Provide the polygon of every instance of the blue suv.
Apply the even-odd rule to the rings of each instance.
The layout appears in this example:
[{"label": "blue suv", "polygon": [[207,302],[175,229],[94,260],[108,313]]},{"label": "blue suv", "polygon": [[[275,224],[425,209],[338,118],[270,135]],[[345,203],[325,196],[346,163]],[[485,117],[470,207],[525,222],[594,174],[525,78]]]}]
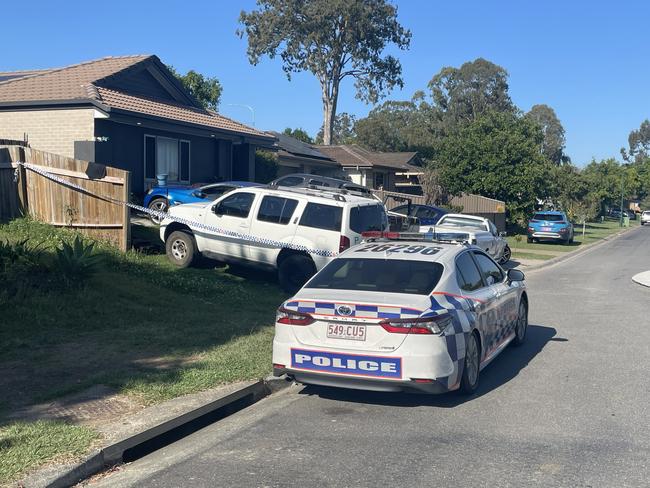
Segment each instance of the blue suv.
[{"label": "blue suv", "polygon": [[556,211],[541,211],[535,213],[528,224],[527,233],[527,242],[530,243],[541,240],[551,240],[560,241],[566,244],[572,243],[574,238],[574,230],[572,225],[564,212]]}]

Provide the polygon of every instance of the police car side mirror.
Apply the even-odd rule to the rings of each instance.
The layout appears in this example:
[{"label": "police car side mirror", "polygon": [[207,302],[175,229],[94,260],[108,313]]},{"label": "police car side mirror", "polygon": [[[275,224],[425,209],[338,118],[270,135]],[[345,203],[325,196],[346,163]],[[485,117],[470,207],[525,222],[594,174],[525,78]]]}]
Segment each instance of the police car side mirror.
[{"label": "police car side mirror", "polygon": [[214,204],[211,208],[212,211],[215,215],[220,216],[222,215],[222,211],[221,213],[218,202],[217,204]]},{"label": "police car side mirror", "polygon": [[509,269],[507,272],[507,280],[509,283],[517,281],[524,281],[525,277],[524,273],[522,271],[515,269]]}]

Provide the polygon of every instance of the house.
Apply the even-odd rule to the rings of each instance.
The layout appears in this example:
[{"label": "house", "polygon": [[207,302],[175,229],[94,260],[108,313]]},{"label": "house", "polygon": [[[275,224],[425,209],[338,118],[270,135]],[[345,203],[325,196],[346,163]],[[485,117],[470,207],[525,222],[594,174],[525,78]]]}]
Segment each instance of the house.
[{"label": "house", "polygon": [[316,149],[338,163],[341,168],[351,179],[355,183],[374,189],[382,189],[390,191],[405,191],[409,193],[422,193],[416,177],[422,170],[421,165],[416,152],[378,152],[370,151],[356,144],[348,145],[312,146]]},{"label": "house", "polygon": [[32,147],[67,156],[109,165],[130,171],[132,190],[138,194],[152,185],[157,175],[166,173],[171,183],[191,183],[224,180],[255,180],[255,150],[259,147],[271,148],[276,140],[270,135],[203,108],[159,59],[151,54],[134,56],[110,57],[59,68],[0,73],[0,138],[19,139],[27,138]]},{"label": "house", "polygon": [[337,162],[320,151],[314,146],[282,133],[271,131],[266,132],[276,138],[276,142],[273,148],[276,152],[278,163],[278,177],[293,173],[304,173],[332,177],[341,177],[345,178],[342,168]]}]

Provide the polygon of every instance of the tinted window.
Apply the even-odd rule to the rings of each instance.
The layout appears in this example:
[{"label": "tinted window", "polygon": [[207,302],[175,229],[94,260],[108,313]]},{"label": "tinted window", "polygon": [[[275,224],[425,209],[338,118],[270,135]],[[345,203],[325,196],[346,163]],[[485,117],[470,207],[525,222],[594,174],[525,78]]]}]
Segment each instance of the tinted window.
[{"label": "tinted window", "polygon": [[277,182],[278,187],[279,186],[296,186],[301,185],[304,181],[302,177],[285,177],[287,178],[283,178]]},{"label": "tinted window", "polygon": [[553,214],[541,213],[537,213],[533,216],[533,220],[540,220],[554,222],[558,222],[564,220],[563,215]]},{"label": "tinted window", "polygon": [[371,205],[352,208],[350,214],[350,229],[360,234],[366,231],[380,231],[384,229],[387,221],[387,218],[383,207],[379,205]]},{"label": "tinted window", "polygon": [[201,188],[202,193],[209,196],[216,197],[220,196],[229,191],[235,188],[236,187],[222,186],[210,186],[212,187],[207,187]]},{"label": "tinted window", "polygon": [[483,286],[481,275],[476,265],[469,252],[465,252],[456,259],[457,279],[459,285],[462,290],[469,291],[477,290]]},{"label": "tinted window", "polygon": [[312,203],[308,203],[301,217],[299,225],[309,227],[340,232],[341,230],[342,208],[328,205]]},{"label": "tinted window", "polygon": [[407,215],[408,211],[408,205],[401,205],[390,210],[393,212],[398,213],[403,215]]},{"label": "tinted window", "polygon": [[262,201],[257,217],[257,220],[281,224],[288,224],[297,206],[298,202],[297,200],[289,199],[273,196],[265,196]]},{"label": "tinted window", "polygon": [[473,253],[478,263],[482,273],[483,278],[487,284],[492,284],[503,281],[503,273],[495,263],[487,256],[481,253]]},{"label": "tinted window", "polygon": [[217,214],[221,215],[225,215],[243,218],[247,218],[255,195],[251,193],[237,193],[228,197],[227,197],[218,204]]},{"label": "tinted window", "polygon": [[459,217],[450,217],[444,216],[438,224],[449,227],[466,227],[473,228],[481,230],[485,230],[483,222],[478,220]]},{"label": "tinted window", "polygon": [[323,181],[312,179],[309,182],[310,185],[327,187],[331,186],[327,183]]},{"label": "tinted window", "polygon": [[306,288],[357,290],[391,293],[403,293],[425,295],[429,294],[436,286],[443,272],[443,266],[436,262],[409,260],[382,260],[362,258],[358,259],[341,258],[332,261],[307,283]]}]

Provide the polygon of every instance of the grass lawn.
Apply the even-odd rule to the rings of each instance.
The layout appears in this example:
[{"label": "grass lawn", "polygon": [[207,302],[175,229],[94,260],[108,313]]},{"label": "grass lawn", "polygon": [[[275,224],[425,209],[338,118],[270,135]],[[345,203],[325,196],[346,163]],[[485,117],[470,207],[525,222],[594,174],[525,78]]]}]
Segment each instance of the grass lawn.
[{"label": "grass lawn", "polygon": [[[286,297],[271,276],[242,271],[237,272],[206,262],[195,268],[180,270],[170,264],[165,255],[134,252],[121,254],[100,243],[98,249],[104,260],[95,274],[78,286],[53,286],[19,294],[8,300],[0,300],[0,400],[0,426],[8,423],[7,414],[23,407],[80,391],[97,384],[104,384],[147,404],[231,382],[264,377],[271,371],[271,350],[275,309]],[[15,466],[28,466],[21,458],[41,462],[63,452],[72,453],[83,451],[89,442],[72,425],[56,424],[59,429],[69,428],[69,444],[52,438],[51,449],[42,449],[37,443],[49,438],[50,424],[33,423],[20,427],[4,427],[0,439],[0,484],[16,474]],[[72,232],[20,219],[0,226],[0,239],[20,240],[27,237],[47,248],[73,236]],[[20,438],[26,453],[8,455],[7,449],[17,449],[16,444],[6,445],[5,434]],[[146,238],[151,229],[134,229],[134,237]],[[16,429],[40,431],[41,435],[18,435]],[[27,455],[34,449],[47,454],[41,457]]]},{"label": "grass lawn", "polygon": [[[508,243],[513,252],[513,258],[519,257],[530,259],[538,259],[543,260],[552,258],[554,254],[573,251],[580,246],[598,241],[609,235],[619,232],[621,230],[618,221],[606,220],[602,223],[598,222],[593,222],[586,225],[584,239],[582,236],[582,225],[575,225],[575,233],[574,242],[570,244],[564,244],[556,242],[543,242],[527,243],[525,234],[521,236],[521,241],[517,242],[514,235],[507,237]],[[637,220],[630,223],[631,228],[639,225]],[[545,251],[550,254],[544,254]]]}]

